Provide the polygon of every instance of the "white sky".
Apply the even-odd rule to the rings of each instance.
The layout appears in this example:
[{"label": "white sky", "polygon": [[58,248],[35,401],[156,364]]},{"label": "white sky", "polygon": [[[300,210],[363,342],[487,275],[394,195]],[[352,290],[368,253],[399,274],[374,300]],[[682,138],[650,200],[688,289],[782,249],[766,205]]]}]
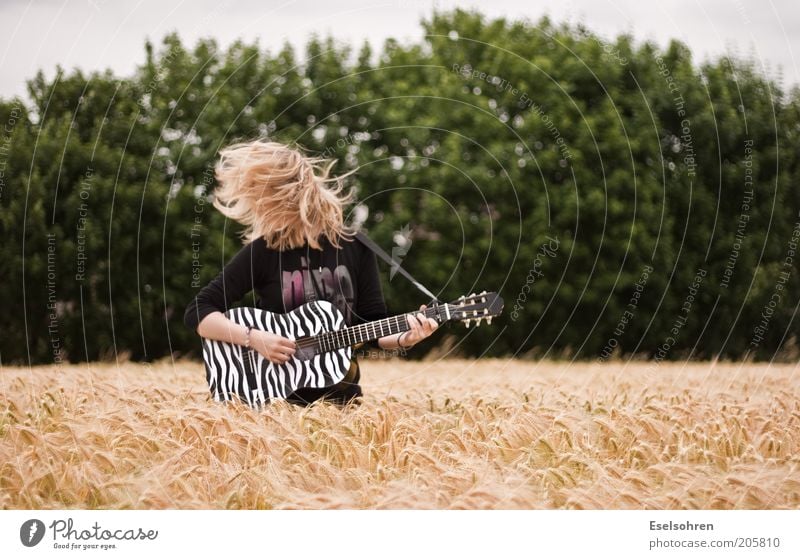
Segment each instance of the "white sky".
[{"label": "white sky", "polygon": [[362,0],[320,1],[196,0],[192,1],[142,0],[125,2],[109,0],[0,0],[0,21],[4,22],[0,45],[0,97],[27,96],[25,83],[39,68],[52,78],[57,63],[67,70],[77,66],[85,70],[112,69],[117,76],[128,75],[144,60],[144,39],[149,36],[157,45],[167,32],[177,30],[185,44],[193,45],[197,38],[213,36],[223,48],[237,38],[259,41],[260,45],[274,51],[286,40],[300,47],[311,32],[329,33],[358,47],[365,38],[378,48],[387,36],[402,40],[419,40],[423,34],[418,22],[435,8],[443,11],[457,6],[477,8],[486,15],[537,20],[545,13],[555,21],[581,22],[607,39],[628,31],[638,40],[651,39],[664,46],[670,38],[680,38],[692,48],[696,62],[733,52],[756,59],[773,77],[781,70],[784,84],[800,84],[800,7],[797,0],[526,0],[456,1],[440,0]]}]

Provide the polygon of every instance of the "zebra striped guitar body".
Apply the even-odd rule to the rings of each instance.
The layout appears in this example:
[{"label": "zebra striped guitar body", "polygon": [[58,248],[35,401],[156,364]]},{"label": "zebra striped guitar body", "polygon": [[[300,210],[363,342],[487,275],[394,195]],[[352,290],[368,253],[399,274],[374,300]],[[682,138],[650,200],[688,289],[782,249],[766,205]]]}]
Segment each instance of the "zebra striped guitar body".
[{"label": "zebra striped guitar body", "polygon": [[[266,331],[295,341],[296,350],[292,358],[282,364],[271,363],[255,350],[239,345],[203,338],[203,355],[209,389],[214,400],[220,402],[238,399],[257,409],[273,400],[285,400],[299,388],[323,388],[337,384],[344,378],[351,364],[354,345],[405,331],[410,328],[405,314],[349,327],[345,326],[343,314],[331,303],[321,299],[303,305],[284,315],[247,307],[233,308],[223,314],[235,323]],[[428,318],[434,318],[439,324],[452,320],[480,323],[484,318],[488,322],[502,312],[503,300],[495,293],[484,293],[471,295],[446,304],[434,302],[422,312]]]},{"label": "zebra striped guitar body", "polygon": [[[349,345],[331,351],[321,352],[298,344],[295,356],[284,364],[276,364],[269,361],[256,351],[243,346],[209,339],[203,339],[203,351],[208,385],[215,401],[226,401],[235,396],[255,409],[273,399],[287,399],[296,389],[305,387],[320,388],[331,386],[341,381],[349,369],[353,351]],[[315,336],[340,329],[344,324],[344,319],[340,311],[327,301],[315,301],[303,305],[286,314],[273,313],[254,308],[242,307],[229,310],[224,315],[235,323],[263,330],[294,340]]]}]

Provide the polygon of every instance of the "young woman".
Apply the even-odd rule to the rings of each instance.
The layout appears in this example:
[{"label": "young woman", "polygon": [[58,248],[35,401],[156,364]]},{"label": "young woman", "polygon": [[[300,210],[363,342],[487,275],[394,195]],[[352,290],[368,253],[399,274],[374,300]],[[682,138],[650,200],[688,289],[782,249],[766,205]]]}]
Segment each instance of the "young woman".
[{"label": "young woman", "polygon": [[[246,304],[271,312],[286,313],[314,298],[329,301],[341,311],[348,327],[386,317],[386,308],[381,289],[375,255],[353,236],[355,232],[343,223],[344,206],[352,200],[350,194],[344,194],[341,179],[328,176],[333,163],[307,157],[298,150],[279,143],[256,140],[232,145],[222,150],[215,171],[219,186],[215,192],[214,206],[226,216],[244,225],[243,238],[245,245],[228,263],[219,275],[200,291],[187,307],[183,322],[202,337],[243,345],[248,343],[266,359],[279,364],[288,361],[296,350],[292,340],[261,330],[250,331],[226,318],[222,313],[253,291],[253,299]],[[358,362],[354,359],[346,377],[334,387],[298,389],[288,400],[294,404],[305,405],[322,398],[342,405],[362,395]],[[408,315],[410,331],[377,339],[377,346],[383,349],[408,349],[431,334],[437,327],[436,321],[418,313]]]}]

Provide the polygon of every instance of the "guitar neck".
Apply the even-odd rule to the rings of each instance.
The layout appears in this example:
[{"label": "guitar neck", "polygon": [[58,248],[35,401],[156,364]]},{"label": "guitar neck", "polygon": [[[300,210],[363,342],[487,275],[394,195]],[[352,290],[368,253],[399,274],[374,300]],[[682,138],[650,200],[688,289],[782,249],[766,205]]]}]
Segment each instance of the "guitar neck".
[{"label": "guitar neck", "polygon": [[[321,351],[332,351],[344,347],[373,340],[406,331],[410,329],[406,314],[401,314],[383,319],[321,334],[312,338],[316,341]],[[450,305],[442,304],[436,308],[427,308],[423,311],[419,311],[427,318],[433,318],[440,322],[450,319]]]}]

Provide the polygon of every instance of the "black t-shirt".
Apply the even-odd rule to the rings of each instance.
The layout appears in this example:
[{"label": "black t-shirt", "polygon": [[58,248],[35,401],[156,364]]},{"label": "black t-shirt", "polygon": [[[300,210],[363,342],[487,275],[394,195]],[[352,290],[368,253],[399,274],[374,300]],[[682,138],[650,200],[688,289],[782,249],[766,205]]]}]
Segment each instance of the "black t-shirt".
[{"label": "black t-shirt", "polygon": [[[237,303],[277,313],[288,312],[310,300],[316,291],[316,298],[329,301],[343,314],[346,325],[351,326],[387,317],[387,309],[383,298],[375,254],[358,240],[340,240],[338,250],[325,238],[321,243],[321,250],[302,247],[281,252],[267,247],[264,239],[260,238],[244,246],[212,281],[202,289],[186,308],[183,323],[194,332],[205,316],[213,312],[225,312]],[[309,389],[295,392],[303,401],[312,401],[323,394]],[[346,378],[350,385],[357,383],[359,376],[357,360]]]}]

